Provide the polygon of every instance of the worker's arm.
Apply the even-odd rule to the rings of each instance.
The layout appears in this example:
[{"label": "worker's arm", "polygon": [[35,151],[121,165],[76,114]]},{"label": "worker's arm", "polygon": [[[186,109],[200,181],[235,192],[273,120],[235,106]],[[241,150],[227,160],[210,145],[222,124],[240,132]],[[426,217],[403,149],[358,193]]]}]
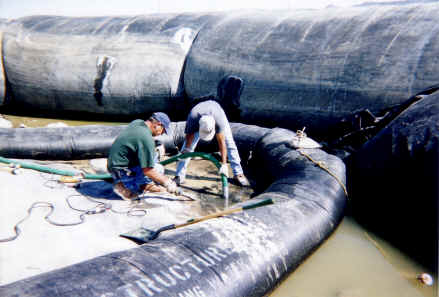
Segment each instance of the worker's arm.
[{"label": "worker's arm", "polygon": [[220,132],[216,134],[216,138],[218,142],[219,150],[219,151],[221,155],[221,163],[226,164],[227,162],[227,149],[225,139],[225,134],[221,132]]},{"label": "worker's arm", "polygon": [[156,170],[152,167],[148,167],[146,168],[142,168],[142,170],[145,176],[146,176],[155,182],[159,184],[161,184],[165,187],[166,187],[167,191],[171,193],[174,193],[178,191],[178,187],[176,186],[175,182],[170,179]]},{"label": "worker's arm", "polygon": [[147,168],[142,168],[144,175],[146,176],[155,182],[162,185],[166,183],[169,179],[169,178],[159,172],[152,167],[145,167]]},{"label": "worker's arm", "polygon": [[221,157],[221,166],[219,169],[219,175],[224,174],[227,178],[228,176],[227,157],[227,149],[225,139],[225,134],[221,132],[220,132],[216,134],[216,138],[218,142],[219,149]]}]

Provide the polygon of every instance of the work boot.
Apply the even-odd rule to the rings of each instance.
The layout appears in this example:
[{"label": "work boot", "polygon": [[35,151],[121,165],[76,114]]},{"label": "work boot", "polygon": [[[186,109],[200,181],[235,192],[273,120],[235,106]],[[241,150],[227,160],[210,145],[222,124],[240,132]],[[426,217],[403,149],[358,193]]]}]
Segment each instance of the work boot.
[{"label": "work boot", "polygon": [[165,188],[161,186],[157,185],[156,184],[152,182],[153,183],[145,184],[140,186],[140,189],[143,194],[148,193],[162,193],[167,192]]},{"label": "work boot", "polygon": [[131,201],[137,197],[137,195],[124,186],[122,182],[118,182],[113,188],[113,191],[124,200],[129,201]]},{"label": "work boot", "polygon": [[244,174],[239,174],[234,176],[233,181],[237,184],[244,187],[249,187],[250,185],[249,181],[248,180],[245,176]]}]

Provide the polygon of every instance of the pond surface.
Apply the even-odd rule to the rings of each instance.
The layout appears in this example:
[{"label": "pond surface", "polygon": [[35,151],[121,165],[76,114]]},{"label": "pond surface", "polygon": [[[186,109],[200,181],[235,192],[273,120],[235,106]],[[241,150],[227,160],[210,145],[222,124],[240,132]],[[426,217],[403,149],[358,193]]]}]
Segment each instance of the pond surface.
[{"label": "pond surface", "polygon": [[[310,257],[282,282],[280,286],[270,294],[270,297],[376,297],[380,296],[391,297],[432,297],[437,296],[437,276],[433,286],[426,286],[416,279],[417,275],[429,271],[403,254],[397,249],[356,223],[355,219],[351,217],[345,217],[333,235]],[[203,162],[193,162],[190,167],[192,171],[188,173],[188,180],[192,180],[185,190],[199,193],[200,200],[196,210],[190,210],[202,214],[224,209],[223,200],[213,199],[211,193],[220,191],[214,166]],[[71,126],[97,124],[117,125],[126,123],[87,122],[70,120],[24,117],[13,115],[3,115],[6,119],[12,122],[14,127],[22,125],[29,127],[41,127],[49,124],[61,122]],[[232,197],[231,202],[248,199],[252,190],[244,190],[240,191],[235,189],[236,197]],[[171,174],[174,167],[170,166],[167,173]],[[190,216],[188,212],[182,216]]]},{"label": "pond surface", "polygon": [[418,264],[389,244],[363,228],[351,217],[345,217],[337,229],[328,240],[275,290],[269,297],[412,297],[432,297],[437,296],[437,279],[434,286],[427,286],[422,284],[416,279],[417,275],[426,271],[423,267]]}]

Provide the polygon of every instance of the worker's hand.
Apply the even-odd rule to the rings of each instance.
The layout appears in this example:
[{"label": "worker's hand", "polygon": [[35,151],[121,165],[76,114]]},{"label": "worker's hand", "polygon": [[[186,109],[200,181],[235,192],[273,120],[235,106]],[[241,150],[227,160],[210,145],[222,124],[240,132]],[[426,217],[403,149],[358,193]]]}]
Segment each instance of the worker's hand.
[{"label": "worker's hand", "polygon": [[170,179],[168,179],[168,180],[164,185],[164,186],[168,192],[173,194],[178,192],[178,188],[175,182]]},{"label": "worker's hand", "polygon": [[222,164],[220,168],[219,169],[219,173],[220,175],[223,174],[228,178],[229,177],[228,172],[228,168],[227,164]]}]

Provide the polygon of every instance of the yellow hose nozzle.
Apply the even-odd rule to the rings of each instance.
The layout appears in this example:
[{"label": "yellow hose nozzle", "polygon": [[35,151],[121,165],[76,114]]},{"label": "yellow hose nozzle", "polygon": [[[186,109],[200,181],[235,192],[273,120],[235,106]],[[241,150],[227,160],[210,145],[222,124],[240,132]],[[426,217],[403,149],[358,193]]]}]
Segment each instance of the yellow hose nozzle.
[{"label": "yellow hose nozzle", "polygon": [[65,183],[76,183],[80,182],[83,178],[80,174],[79,176],[61,176],[59,179],[60,182]]}]

